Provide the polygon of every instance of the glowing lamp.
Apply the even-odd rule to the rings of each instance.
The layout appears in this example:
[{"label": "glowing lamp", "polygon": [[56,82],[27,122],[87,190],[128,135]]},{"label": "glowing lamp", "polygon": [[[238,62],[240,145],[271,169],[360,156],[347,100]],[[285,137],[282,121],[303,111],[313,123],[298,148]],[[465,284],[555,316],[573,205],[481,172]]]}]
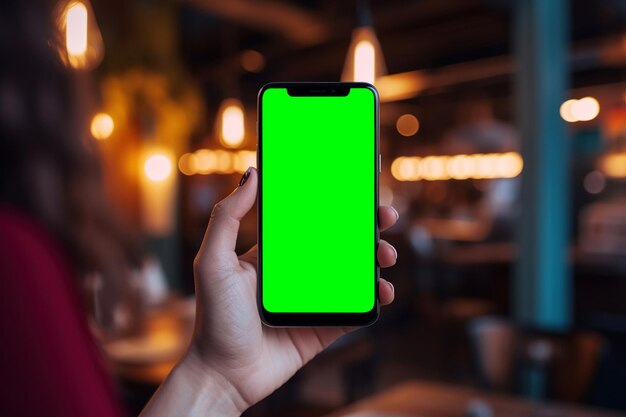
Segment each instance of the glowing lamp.
[{"label": "glowing lamp", "polygon": [[386,68],[380,44],[372,27],[368,26],[363,26],[355,29],[352,34],[352,40],[349,47],[344,67],[341,78],[342,81],[348,81],[367,82],[372,84],[376,84],[376,79],[386,73]]},{"label": "glowing lamp", "polygon": [[244,109],[242,103],[238,100],[230,98],[223,101],[218,112],[217,133],[221,144],[228,148],[238,148],[244,143],[245,136]]},{"label": "glowing lamp", "polygon": [[90,127],[91,134],[95,139],[102,140],[106,139],[110,137],[114,130],[115,125],[113,119],[109,114],[105,113],[97,113],[92,119]]},{"label": "glowing lamp", "polygon": [[58,6],[57,19],[57,23],[64,40],[64,45],[59,47],[59,53],[64,63],[69,66],[76,69],[91,69],[98,65],[102,60],[104,53],[104,46],[101,34],[94,15],[92,7],[87,0],[63,2]]}]

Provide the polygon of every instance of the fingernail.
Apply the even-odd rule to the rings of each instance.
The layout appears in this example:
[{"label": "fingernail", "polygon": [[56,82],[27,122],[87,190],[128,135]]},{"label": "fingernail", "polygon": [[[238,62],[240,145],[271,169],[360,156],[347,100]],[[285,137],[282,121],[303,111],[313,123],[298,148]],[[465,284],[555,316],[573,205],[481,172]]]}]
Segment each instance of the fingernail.
[{"label": "fingernail", "polygon": [[390,245],[393,250],[395,255],[395,258],[397,261],[398,255],[396,248],[392,245]]},{"label": "fingernail", "polygon": [[395,293],[395,289],[392,283],[388,281],[386,281],[391,290],[394,295]]},{"label": "fingernail", "polygon": [[248,168],[243,175],[239,183],[239,187],[243,186],[248,179],[251,173],[251,167],[248,167]]},{"label": "fingernail", "polygon": [[396,222],[399,218],[399,214],[395,208],[393,206],[392,208],[394,212],[396,217]]}]

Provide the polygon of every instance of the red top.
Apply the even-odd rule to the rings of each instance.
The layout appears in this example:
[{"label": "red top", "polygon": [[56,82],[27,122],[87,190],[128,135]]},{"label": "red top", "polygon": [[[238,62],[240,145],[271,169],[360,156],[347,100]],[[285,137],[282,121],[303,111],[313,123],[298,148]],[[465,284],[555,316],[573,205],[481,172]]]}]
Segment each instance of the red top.
[{"label": "red top", "polygon": [[43,228],[15,210],[0,207],[0,416],[66,416],[114,417],[122,415],[120,404],[88,327],[71,272],[58,246]]}]

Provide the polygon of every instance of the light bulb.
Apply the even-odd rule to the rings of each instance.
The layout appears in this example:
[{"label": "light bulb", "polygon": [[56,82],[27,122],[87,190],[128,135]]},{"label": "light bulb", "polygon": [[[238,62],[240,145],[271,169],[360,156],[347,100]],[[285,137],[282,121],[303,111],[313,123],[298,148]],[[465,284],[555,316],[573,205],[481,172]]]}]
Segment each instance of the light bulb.
[{"label": "light bulb", "polygon": [[92,7],[87,0],[74,0],[67,2],[61,2],[58,7],[57,18],[57,23],[64,40],[64,45],[58,47],[59,54],[65,64],[76,69],[92,69],[100,63],[103,57],[104,51],[104,47],[101,34],[94,15]]},{"label": "light bulb", "polygon": [[374,47],[369,40],[362,40],[356,45],[354,55],[354,60],[353,81],[366,82],[373,84],[375,80],[375,61],[376,55]]},{"label": "light bulb", "polygon": [[351,81],[366,82],[374,84],[377,78],[386,73],[386,69],[381,48],[373,28],[369,27],[359,27],[353,31],[352,40],[349,48],[341,78],[342,81]]},{"label": "light bulb", "polygon": [[77,2],[70,5],[67,10],[66,21],[66,47],[67,51],[70,56],[81,56],[85,54],[87,50],[88,28],[88,16],[87,9],[83,3]]},{"label": "light bulb", "polygon": [[222,145],[229,148],[238,148],[243,144],[245,137],[245,127],[243,106],[239,100],[233,99],[227,99],[222,102],[218,116],[218,135]]},{"label": "light bulb", "polygon": [[115,126],[112,118],[109,114],[105,113],[97,113],[92,119],[90,129],[92,135],[95,139],[102,140],[106,139],[112,135]]},{"label": "light bulb", "polygon": [[598,101],[592,97],[585,97],[578,100],[572,104],[571,109],[572,114],[577,120],[582,121],[588,121],[592,120],[599,114],[600,108]]},{"label": "light bulb", "polygon": [[169,158],[164,154],[157,153],[152,155],[147,158],[144,164],[144,171],[148,179],[157,182],[165,180],[170,174],[172,170],[172,164]]}]

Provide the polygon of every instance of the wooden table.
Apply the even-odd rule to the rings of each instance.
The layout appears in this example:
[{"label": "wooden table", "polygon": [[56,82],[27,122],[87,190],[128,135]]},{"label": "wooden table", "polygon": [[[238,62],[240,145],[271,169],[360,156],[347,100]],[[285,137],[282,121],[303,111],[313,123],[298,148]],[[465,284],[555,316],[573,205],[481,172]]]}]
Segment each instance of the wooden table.
[{"label": "wooden table", "polygon": [[371,397],[365,399],[332,414],[326,417],[404,417],[464,417],[469,403],[486,405],[492,410],[492,417],[614,417],[626,415],[602,410],[555,403],[536,403],[526,400],[510,396],[487,393],[474,389],[441,384],[410,381]]},{"label": "wooden table", "polygon": [[159,308],[152,311],[145,316],[143,329],[135,335],[103,343],[104,350],[107,354],[109,366],[117,377],[133,382],[154,385],[159,385],[166,377],[185,352],[192,335],[195,309],[195,301],[191,299],[173,300]]}]

